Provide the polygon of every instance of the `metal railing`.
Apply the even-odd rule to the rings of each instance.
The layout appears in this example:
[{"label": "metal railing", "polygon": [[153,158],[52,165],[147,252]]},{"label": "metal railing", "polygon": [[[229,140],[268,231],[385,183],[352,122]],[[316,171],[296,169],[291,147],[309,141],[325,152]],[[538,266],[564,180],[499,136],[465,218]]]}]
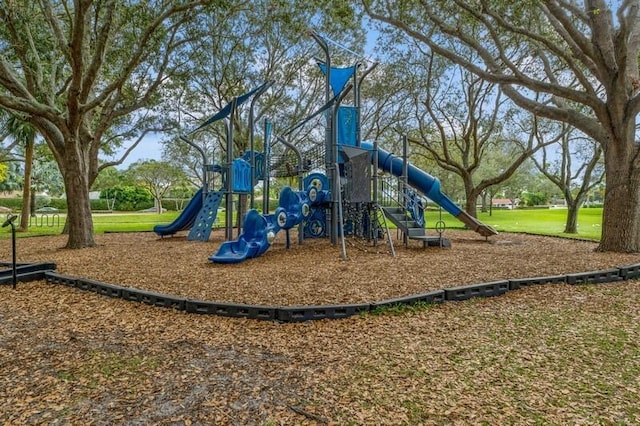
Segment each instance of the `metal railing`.
[{"label": "metal railing", "polygon": [[424,212],[426,204],[426,198],[409,188],[404,187],[403,183],[399,178],[392,175],[388,175],[379,179],[379,198],[381,206],[386,207],[397,207],[410,214],[414,220],[424,217]]}]

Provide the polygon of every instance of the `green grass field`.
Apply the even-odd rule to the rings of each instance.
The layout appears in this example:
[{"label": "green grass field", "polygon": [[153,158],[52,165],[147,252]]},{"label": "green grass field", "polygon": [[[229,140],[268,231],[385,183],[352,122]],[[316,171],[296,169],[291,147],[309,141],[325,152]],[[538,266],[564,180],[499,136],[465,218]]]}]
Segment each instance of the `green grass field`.
[{"label": "green grass field", "polygon": [[[556,235],[595,240],[600,239],[602,208],[585,208],[580,211],[578,222],[579,234],[563,234],[566,213],[565,209],[509,210],[494,210],[491,216],[487,213],[479,213],[479,220],[493,227],[500,232],[523,232],[550,235]],[[161,214],[153,213],[97,213],[93,215],[95,233],[116,232],[129,232],[152,231],[154,225],[158,224],[169,223],[178,216],[179,212],[169,212]],[[64,214],[56,215],[49,214],[45,216],[38,215],[37,226],[33,220],[29,232],[17,234],[21,237],[44,235],[55,235],[61,233],[65,218]],[[445,224],[447,229],[457,229],[462,228],[463,224],[448,213],[443,212],[441,217]],[[433,229],[440,216],[439,211],[427,211],[427,228]],[[7,238],[11,235],[8,227],[0,231],[0,238]],[[223,217],[218,217],[217,223],[223,222]]]},{"label": "green grass field", "polygon": [[[601,230],[602,208],[585,208],[580,210],[578,220],[578,234],[567,234],[563,233],[566,218],[567,210],[563,209],[507,210],[494,210],[491,216],[487,213],[479,213],[478,219],[484,223],[493,227],[499,232],[523,232],[548,235],[555,235],[596,240],[600,240]],[[464,225],[448,213],[443,212],[442,219],[448,228],[459,228]],[[428,228],[433,228],[440,217],[439,212],[429,211],[426,218]]]}]

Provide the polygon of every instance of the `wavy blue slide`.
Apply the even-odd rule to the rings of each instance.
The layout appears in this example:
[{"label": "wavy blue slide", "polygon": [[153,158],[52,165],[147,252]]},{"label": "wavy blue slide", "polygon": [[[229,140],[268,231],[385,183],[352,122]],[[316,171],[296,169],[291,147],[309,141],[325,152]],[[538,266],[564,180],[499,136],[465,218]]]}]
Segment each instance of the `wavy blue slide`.
[{"label": "wavy blue slide", "polygon": [[257,257],[264,253],[270,246],[270,242],[275,237],[274,224],[256,210],[252,209],[247,212],[243,221],[243,231],[240,235],[237,240],[224,242],[219,248],[217,252],[208,258],[210,261],[216,263],[238,263],[250,258]]},{"label": "wavy blue slide", "polygon": [[[408,183],[415,189],[421,192],[431,200],[476,232],[484,236],[496,235],[498,233],[491,227],[484,224],[468,214],[457,205],[445,194],[441,190],[439,180],[413,165],[409,164],[407,169],[408,173]],[[396,156],[382,149],[378,148],[378,167],[387,172],[399,177],[402,176],[403,162],[402,158]],[[362,142],[361,147],[372,152],[371,161],[374,162],[373,149],[373,144],[366,142]]]},{"label": "wavy blue slide", "polygon": [[275,238],[277,232],[281,229],[289,230],[300,223],[310,215],[310,204],[308,193],[301,191],[294,191],[289,187],[284,187],[280,194],[279,205],[274,214],[264,216],[254,209],[248,211],[243,220],[243,231],[237,240],[224,242],[219,248],[217,252],[208,258],[212,263],[239,263],[247,259],[257,257],[266,252]]},{"label": "wavy blue slide", "polygon": [[203,198],[202,194],[203,190],[201,187],[193,197],[181,213],[172,223],[164,225],[155,225],[153,229],[158,236],[165,236],[172,235],[180,231],[186,230],[191,228],[195,222],[197,216],[202,207],[203,202]]}]

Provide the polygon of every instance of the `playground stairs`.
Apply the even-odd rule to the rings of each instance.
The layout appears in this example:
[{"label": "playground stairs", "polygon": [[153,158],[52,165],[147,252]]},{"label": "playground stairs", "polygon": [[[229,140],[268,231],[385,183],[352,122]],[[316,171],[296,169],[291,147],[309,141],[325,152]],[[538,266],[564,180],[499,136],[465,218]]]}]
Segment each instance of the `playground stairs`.
[{"label": "playground stairs", "polygon": [[382,230],[389,251],[394,258],[395,256],[395,250],[391,239],[389,230],[388,225],[386,219],[386,215],[383,209],[380,205],[376,203],[373,207],[374,218],[378,229]]},{"label": "playground stairs", "polygon": [[403,234],[405,244],[407,244],[409,239],[423,242],[423,247],[432,247],[451,248],[451,242],[441,236],[428,236],[424,227],[420,226],[411,218],[406,210],[400,207],[381,207],[385,215]]},{"label": "playground stairs", "polygon": [[190,231],[187,238],[190,241],[208,241],[210,237],[211,231],[216,218],[219,206],[223,195],[223,191],[212,191],[208,193],[201,209],[197,216],[193,226]]}]

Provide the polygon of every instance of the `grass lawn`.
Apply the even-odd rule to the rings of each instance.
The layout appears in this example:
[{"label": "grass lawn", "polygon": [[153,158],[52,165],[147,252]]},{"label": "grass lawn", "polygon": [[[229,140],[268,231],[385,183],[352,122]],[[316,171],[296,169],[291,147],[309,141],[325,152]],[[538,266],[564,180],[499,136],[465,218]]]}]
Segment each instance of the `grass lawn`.
[{"label": "grass lawn", "polygon": [[[491,215],[487,213],[479,213],[478,218],[482,222],[491,226],[499,232],[524,232],[548,235],[556,235],[586,239],[599,240],[601,235],[602,208],[584,208],[579,211],[578,224],[578,234],[569,234],[563,233],[567,213],[566,209],[507,210],[494,210]],[[442,212],[442,219],[448,228],[460,228],[464,225],[448,213]],[[428,227],[433,229],[440,216],[439,212],[429,211],[426,218]]]},{"label": "grass lawn", "polygon": [[[599,240],[601,233],[602,208],[586,208],[580,210],[578,221],[578,234],[563,234],[567,210],[562,209],[510,210],[494,210],[491,216],[487,213],[479,213],[479,220],[493,227],[500,232],[524,232],[548,235],[556,235],[586,239]],[[97,213],[93,215],[95,233],[116,232],[131,232],[152,231],[154,225],[172,222],[178,216],[179,212],[169,212],[161,214],[153,213]],[[65,218],[64,214],[38,215],[36,226],[33,221],[28,233],[19,233],[20,237],[43,235],[56,235],[61,232]],[[443,211],[442,218],[448,228],[462,228],[463,224],[448,213]],[[440,218],[440,213],[436,211],[427,211],[427,227],[433,229]],[[10,234],[7,227],[7,232],[0,232],[0,238],[8,238]],[[217,223],[221,223],[223,216],[217,218]]]}]

